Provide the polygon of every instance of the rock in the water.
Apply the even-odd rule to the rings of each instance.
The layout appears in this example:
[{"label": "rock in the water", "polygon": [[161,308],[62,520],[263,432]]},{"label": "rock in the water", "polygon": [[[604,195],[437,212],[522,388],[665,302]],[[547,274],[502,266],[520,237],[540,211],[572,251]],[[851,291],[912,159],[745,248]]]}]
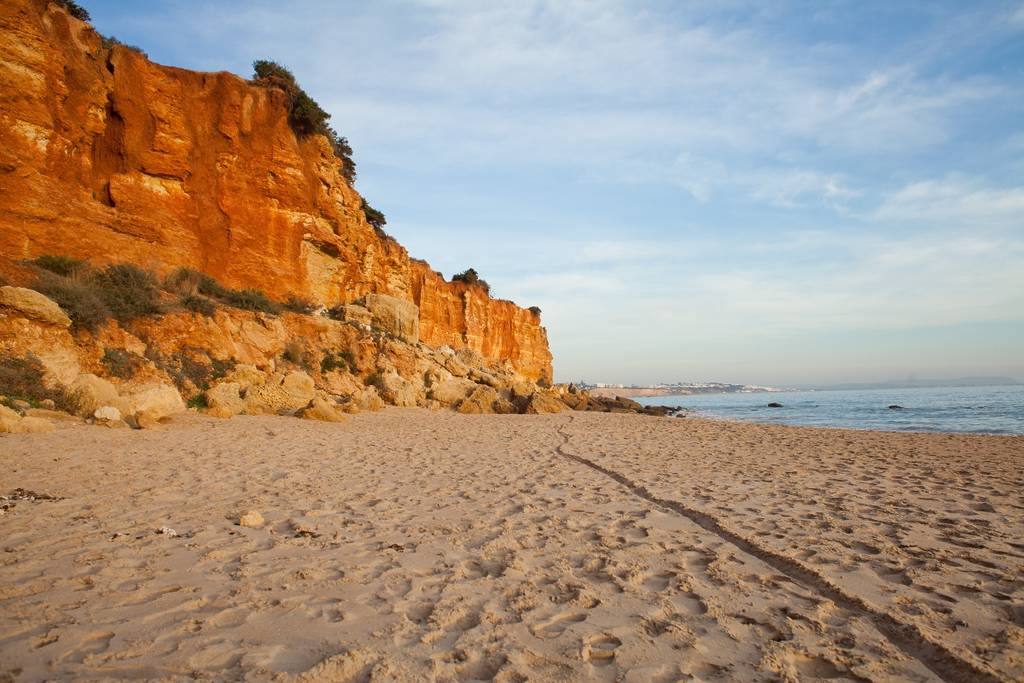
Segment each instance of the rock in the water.
[{"label": "rock in the water", "polygon": [[245,527],[258,528],[262,527],[266,522],[260,512],[251,509],[239,517],[239,525]]},{"label": "rock in the water", "polygon": [[783,404],[776,402],[771,402],[767,404],[767,407],[772,408],[782,408]]},{"label": "rock in the water", "polygon": [[904,409],[901,405],[893,404],[888,406],[888,409],[893,410],[902,410]]},{"label": "rock in the water", "polygon": [[26,317],[45,323],[66,327],[70,326],[71,320],[57,303],[37,291],[25,288],[10,286],[1,286],[0,291],[0,306],[16,309]]}]

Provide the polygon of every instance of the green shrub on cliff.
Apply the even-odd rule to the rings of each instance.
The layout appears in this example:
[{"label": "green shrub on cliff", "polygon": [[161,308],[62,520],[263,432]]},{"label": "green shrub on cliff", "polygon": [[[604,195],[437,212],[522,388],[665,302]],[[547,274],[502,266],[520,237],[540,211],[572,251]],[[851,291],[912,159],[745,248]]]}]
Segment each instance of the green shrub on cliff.
[{"label": "green shrub on cliff", "polygon": [[89,21],[91,18],[89,12],[73,0],[55,0],[57,4],[64,8],[71,16],[82,21]]},{"label": "green shrub on cliff", "polygon": [[466,271],[453,275],[451,279],[452,282],[461,282],[482,288],[485,292],[489,294],[490,288],[489,284],[478,275],[477,271],[473,268],[468,268]]},{"label": "green shrub on cliff", "polygon": [[164,312],[160,302],[159,284],[154,274],[131,264],[115,264],[93,274],[90,279],[97,292],[106,304],[113,317],[122,322],[147,315],[154,315]]},{"label": "green shrub on cliff", "polygon": [[341,174],[351,184],[356,178],[355,163],[352,157],[352,150],[346,138],[340,135],[327,123],[331,116],[300,87],[291,71],[282,65],[270,60],[257,60],[253,63],[254,73],[253,80],[256,84],[281,89],[288,97],[289,123],[296,134],[301,137],[316,134],[324,135],[330,142],[335,155],[341,163]]}]

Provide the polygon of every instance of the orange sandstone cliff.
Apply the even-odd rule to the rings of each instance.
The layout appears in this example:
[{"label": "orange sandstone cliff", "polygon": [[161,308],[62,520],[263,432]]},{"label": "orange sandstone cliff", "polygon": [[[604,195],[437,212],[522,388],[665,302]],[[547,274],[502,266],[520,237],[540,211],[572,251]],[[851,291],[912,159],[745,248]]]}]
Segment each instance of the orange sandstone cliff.
[{"label": "orange sandstone cliff", "polygon": [[397,296],[419,306],[419,339],[428,345],[470,349],[491,360],[508,360],[523,377],[551,380],[551,354],[539,316],[508,301],[491,299],[478,287],[447,281],[392,240],[379,236],[362,215],[360,195],[340,176],[338,162],[325,137],[297,138],[288,123],[284,92],[256,86],[230,73],[202,73],[154,64],[139,53],[119,45],[107,50],[94,29],[44,0],[4,0],[0,5],[0,257],[12,261],[54,253],[103,262],[132,262],[164,273],[182,265],[206,272],[229,287],[258,287],[279,300],[295,294],[329,306],[356,300],[370,293]]}]

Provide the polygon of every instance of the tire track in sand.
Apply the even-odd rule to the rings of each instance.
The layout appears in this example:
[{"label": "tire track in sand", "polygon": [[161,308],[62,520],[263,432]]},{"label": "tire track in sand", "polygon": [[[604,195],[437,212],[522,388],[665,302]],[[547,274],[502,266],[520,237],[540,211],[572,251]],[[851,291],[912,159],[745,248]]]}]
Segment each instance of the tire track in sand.
[{"label": "tire track in sand", "polygon": [[660,498],[626,476],[584,457],[565,451],[571,438],[564,428],[576,419],[570,414],[568,422],[556,428],[562,442],[554,449],[558,455],[583,465],[615,481],[634,495],[665,510],[681,515],[740,551],[759,560],[844,609],[866,618],[896,647],[921,663],[941,679],[950,683],[1000,683],[1002,679],[951,652],[942,645],[929,639],[915,626],[898,620],[887,613],[876,610],[855,594],[849,593],[803,564],[744,538],[725,527],[713,516],[674,500]]}]

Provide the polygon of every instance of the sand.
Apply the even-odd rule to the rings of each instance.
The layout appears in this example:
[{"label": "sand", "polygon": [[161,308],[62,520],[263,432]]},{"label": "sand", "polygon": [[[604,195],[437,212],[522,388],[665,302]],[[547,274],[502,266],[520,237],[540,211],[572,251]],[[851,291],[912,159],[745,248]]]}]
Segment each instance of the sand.
[{"label": "sand", "polygon": [[[21,491],[0,517],[0,680],[106,679],[319,680],[871,681],[1024,680],[1024,438],[876,433],[586,413],[539,416],[469,416],[412,409],[390,409],[336,425],[280,417],[180,418],[163,431],[133,431],[74,425],[49,434],[0,437],[0,495],[19,489],[61,498],[41,500]],[[250,510],[260,513],[263,526],[240,526],[237,520]]]}]

